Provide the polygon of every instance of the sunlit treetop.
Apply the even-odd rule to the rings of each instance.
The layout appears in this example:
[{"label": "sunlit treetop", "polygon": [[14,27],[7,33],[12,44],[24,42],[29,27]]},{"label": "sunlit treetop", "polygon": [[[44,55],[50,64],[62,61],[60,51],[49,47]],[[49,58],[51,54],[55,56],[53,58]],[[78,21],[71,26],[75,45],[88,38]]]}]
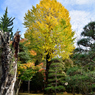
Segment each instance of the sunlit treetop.
[{"label": "sunlit treetop", "polygon": [[24,20],[24,24],[27,29],[26,33],[25,34],[25,38],[29,40],[31,44],[31,48],[37,52],[40,52],[42,55],[43,60],[45,58],[46,58],[47,53],[48,54],[50,58],[50,59],[54,57],[59,55],[60,56],[64,59],[69,57],[69,56],[74,48],[73,41],[75,40],[73,39],[74,33],[71,28],[70,19],[68,10],[63,7],[61,3],[57,2],[57,0],[41,0],[39,4],[37,4],[35,8],[34,5],[31,10],[27,10],[29,11],[25,14]]}]

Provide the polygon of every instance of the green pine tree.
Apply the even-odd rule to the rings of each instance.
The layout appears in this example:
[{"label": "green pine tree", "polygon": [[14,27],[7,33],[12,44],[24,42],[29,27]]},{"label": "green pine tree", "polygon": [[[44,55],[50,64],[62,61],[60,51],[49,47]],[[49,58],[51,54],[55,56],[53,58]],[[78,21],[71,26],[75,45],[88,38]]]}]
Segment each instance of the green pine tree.
[{"label": "green pine tree", "polygon": [[[82,51],[82,50],[88,52],[86,49],[87,48],[89,48],[89,50],[93,50],[95,46],[95,22],[91,22],[86,25],[85,26],[83,29],[82,34],[81,32],[81,36],[84,37],[77,42],[77,43],[79,47],[78,46],[77,50]],[[86,48],[81,48],[83,47],[85,47]],[[81,46],[82,46],[82,47],[81,47]]]},{"label": "green pine tree", "polygon": [[8,16],[8,9],[7,6],[4,14],[0,19],[0,29],[4,31],[2,32],[9,32],[11,36],[12,39],[13,36],[13,31],[12,33],[13,25],[13,20],[16,19],[11,17],[10,19]]},{"label": "green pine tree", "polygon": [[[88,93],[90,93],[95,90],[93,90],[95,86],[93,80],[94,79],[93,72],[95,72],[95,21],[93,22],[91,22],[86,25],[85,26],[83,29],[82,33],[81,34],[82,38],[77,42],[78,46],[79,47],[75,49],[73,54],[72,59],[74,63],[75,66],[72,68],[68,69],[67,74],[69,85],[69,86],[73,88],[73,92],[75,92],[75,88],[77,88],[81,89],[82,92],[80,93],[84,92],[86,94],[84,95],[88,95]],[[69,73],[69,77],[68,75]],[[75,67],[76,66],[78,67]]]},{"label": "green pine tree", "polygon": [[91,70],[91,71],[95,70],[94,66],[95,62],[95,21],[93,22],[91,22],[86,25],[85,26],[83,29],[82,33],[81,34],[82,38],[77,42],[78,46],[79,47],[75,49],[73,59],[75,60],[76,58],[76,63],[81,65],[82,66],[87,70]]},{"label": "green pine tree", "polygon": [[60,93],[64,91],[65,89],[64,85],[65,81],[64,78],[65,80],[65,75],[63,69],[64,67],[62,63],[57,59],[55,60],[54,58],[54,62],[53,60],[50,66],[48,77],[49,77],[48,81],[48,85],[46,89],[47,92],[52,95],[53,94],[57,95],[55,94]]}]

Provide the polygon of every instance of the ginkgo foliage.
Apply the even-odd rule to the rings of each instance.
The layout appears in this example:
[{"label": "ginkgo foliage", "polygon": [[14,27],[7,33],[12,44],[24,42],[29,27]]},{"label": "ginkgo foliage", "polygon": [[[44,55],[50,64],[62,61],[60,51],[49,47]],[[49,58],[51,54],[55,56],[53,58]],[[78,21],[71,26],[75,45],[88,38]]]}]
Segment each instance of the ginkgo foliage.
[{"label": "ginkgo foliage", "polygon": [[41,0],[39,4],[37,4],[35,8],[34,5],[31,10],[27,10],[29,11],[25,14],[24,20],[24,24],[27,29],[27,31],[25,33],[25,38],[28,39],[31,44],[31,48],[37,52],[40,52],[42,54],[42,58],[45,59],[47,54],[49,55],[49,59],[53,58],[57,56],[61,56],[63,59],[68,58],[74,48],[74,38],[73,40],[74,33],[71,28],[70,19],[68,10],[63,7],[61,3],[57,2],[57,0]]}]

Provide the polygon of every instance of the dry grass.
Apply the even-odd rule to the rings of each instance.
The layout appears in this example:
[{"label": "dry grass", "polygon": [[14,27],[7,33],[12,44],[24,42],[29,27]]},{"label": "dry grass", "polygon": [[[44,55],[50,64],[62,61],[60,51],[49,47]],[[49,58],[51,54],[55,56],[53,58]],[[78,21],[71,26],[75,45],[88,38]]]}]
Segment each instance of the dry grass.
[{"label": "dry grass", "polygon": [[[35,94],[23,93],[19,93],[19,95],[44,95],[42,94]],[[70,93],[66,93],[66,92],[62,94],[56,94],[59,95],[74,95]],[[78,95],[82,95],[80,94],[75,94]]]}]

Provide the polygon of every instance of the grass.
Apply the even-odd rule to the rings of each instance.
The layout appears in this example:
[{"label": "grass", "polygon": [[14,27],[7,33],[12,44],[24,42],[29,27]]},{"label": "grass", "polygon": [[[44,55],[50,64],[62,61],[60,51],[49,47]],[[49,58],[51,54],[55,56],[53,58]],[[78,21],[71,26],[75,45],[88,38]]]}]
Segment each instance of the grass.
[{"label": "grass", "polygon": [[[23,93],[19,93],[19,95],[44,95],[42,94],[35,94]],[[56,94],[59,95],[74,95],[70,93],[64,93],[62,94]],[[74,94],[77,95],[82,95],[80,94]]]}]

